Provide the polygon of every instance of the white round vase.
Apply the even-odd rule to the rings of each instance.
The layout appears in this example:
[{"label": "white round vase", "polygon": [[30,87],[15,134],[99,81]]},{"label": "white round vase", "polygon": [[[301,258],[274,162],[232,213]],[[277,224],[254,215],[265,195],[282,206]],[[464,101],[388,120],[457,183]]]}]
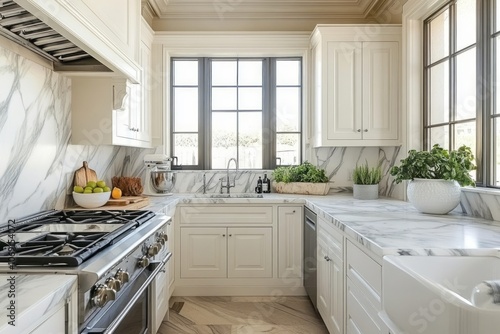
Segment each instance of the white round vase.
[{"label": "white round vase", "polygon": [[446,214],[455,208],[460,202],[461,188],[457,181],[452,180],[432,179],[415,179],[410,181],[407,188],[407,195],[410,202],[414,205],[416,209],[423,213],[436,214]]}]

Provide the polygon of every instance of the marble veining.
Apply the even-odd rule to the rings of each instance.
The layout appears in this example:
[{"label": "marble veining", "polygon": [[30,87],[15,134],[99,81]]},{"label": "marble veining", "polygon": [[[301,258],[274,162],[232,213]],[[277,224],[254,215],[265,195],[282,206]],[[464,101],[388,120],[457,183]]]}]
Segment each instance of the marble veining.
[{"label": "marble veining", "polygon": [[[82,166],[82,161],[88,161],[90,167],[96,171],[99,177],[110,183],[113,176],[129,176],[145,178],[144,154],[164,152],[163,146],[152,149],[144,149],[114,146],[71,145],[71,79],[63,76],[4,47],[0,39],[0,143],[0,222],[21,217],[48,209],[63,209],[71,192],[74,171]],[[306,159],[324,169],[332,182],[330,193],[348,193],[352,191],[351,173],[356,164],[365,163],[382,166],[383,176],[379,192],[382,197],[403,198],[404,185],[394,185],[388,171],[405,155],[400,146],[390,147],[354,147],[308,148],[305,153]],[[225,170],[201,171],[189,171],[181,170],[176,172],[173,193],[203,193],[203,174],[207,175],[206,193],[217,193],[220,189],[220,178],[227,176]],[[463,212],[476,217],[500,221],[500,192],[490,194],[463,192],[461,206]],[[232,192],[253,192],[259,177],[266,173],[271,177],[271,170],[241,170],[237,172],[230,171],[230,178],[235,177],[236,185]]]},{"label": "marble veining", "polygon": [[[2,301],[2,315],[0,318],[0,333],[5,334],[23,333],[29,329],[43,318],[47,314],[54,311],[54,307],[71,296],[71,294],[76,293],[77,285],[77,280],[76,276],[68,275],[18,275],[0,274],[0,296],[3,296]],[[9,318],[6,317],[6,308],[11,299],[15,300],[16,310],[16,326],[14,327],[8,324]],[[13,275],[15,278],[15,298],[8,298],[8,293],[11,287],[7,280]]]},{"label": "marble veining", "polygon": [[459,212],[453,212],[447,215],[431,215],[418,212],[410,203],[388,198],[381,198],[377,200],[355,200],[350,193],[339,193],[322,196],[307,196],[280,194],[264,194],[263,198],[194,198],[192,194],[176,194],[166,199],[154,199],[150,205],[157,210],[161,210],[163,205],[171,209],[180,204],[184,205],[199,204],[265,204],[303,204],[315,211],[319,217],[332,224],[345,233],[351,240],[381,257],[388,254],[403,255],[422,255],[426,256],[439,255],[468,256],[488,255],[499,256],[500,242],[500,222],[471,217]]}]

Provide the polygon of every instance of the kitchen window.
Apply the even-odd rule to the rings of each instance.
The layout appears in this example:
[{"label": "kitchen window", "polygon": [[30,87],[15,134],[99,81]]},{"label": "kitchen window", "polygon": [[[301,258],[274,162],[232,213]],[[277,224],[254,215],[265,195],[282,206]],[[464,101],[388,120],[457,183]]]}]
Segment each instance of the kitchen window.
[{"label": "kitchen window", "polygon": [[302,75],[302,58],[172,58],[171,97],[171,135],[172,155],[178,157],[178,163],[186,169],[225,169],[230,158],[236,158],[240,169],[273,169],[277,165],[295,165],[301,163]]},{"label": "kitchen window", "polygon": [[500,33],[500,0],[479,1],[475,0],[452,0],[424,21],[424,115],[423,119],[424,129],[423,139],[424,148],[429,149],[436,143],[448,149],[455,149],[462,145],[470,146],[474,153],[478,167],[475,175],[478,186],[500,187],[500,88],[497,83],[500,78],[500,51],[498,53]]}]

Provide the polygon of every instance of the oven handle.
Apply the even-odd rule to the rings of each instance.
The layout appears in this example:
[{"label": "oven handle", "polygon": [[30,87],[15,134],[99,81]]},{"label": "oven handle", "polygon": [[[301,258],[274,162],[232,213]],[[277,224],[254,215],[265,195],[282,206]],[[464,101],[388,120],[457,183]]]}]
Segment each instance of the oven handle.
[{"label": "oven handle", "polygon": [[138,290],[130,301],[124,309],[110,325],[102,334],[109,334],[114,332],[114,331],[125,317],[138,299],[139,299],[141,295],[148,287],[160,272],[171,257],[172,253],[170,251],[162,261],[154,262],[150,263],[156,267],[150,276],[149,276],[143,284]]}]

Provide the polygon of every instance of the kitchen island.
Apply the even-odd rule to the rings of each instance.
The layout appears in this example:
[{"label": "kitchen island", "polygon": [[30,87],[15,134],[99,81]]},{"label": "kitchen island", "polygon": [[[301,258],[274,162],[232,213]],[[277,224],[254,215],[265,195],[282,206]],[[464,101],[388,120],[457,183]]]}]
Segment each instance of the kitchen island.
[{"label": "kitchen island", "polygon": [[45,333],[60,334],[77,332],[76,305],[77,275],[40,275],[16,274],[0,274],[0,295],[2,301],[0,323],[0,334]]}]

